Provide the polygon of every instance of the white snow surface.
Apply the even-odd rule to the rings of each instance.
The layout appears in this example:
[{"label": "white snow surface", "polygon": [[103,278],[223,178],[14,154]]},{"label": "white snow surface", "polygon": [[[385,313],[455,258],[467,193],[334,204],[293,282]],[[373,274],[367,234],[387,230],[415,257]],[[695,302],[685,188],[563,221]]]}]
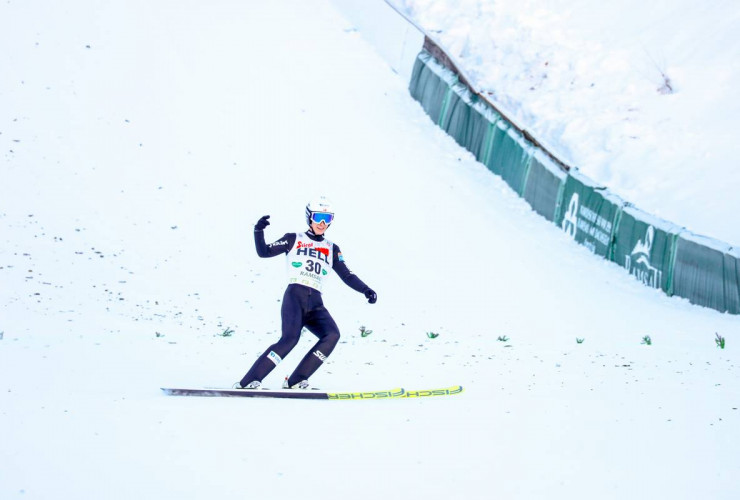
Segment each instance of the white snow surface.
[{"label": "white snow surface", "polygon": [[[618,267],[575,245],[432,123],[399,79],[327,1],[211,1],[48,2],[27,0],[0,4],[0,368],[0,499],[298,498],[302,499],[461,498],[735,499],[740,495],[740,372],[738,319],[644,287]],[[334,278],[324,299],[343,332],[339,346],[310,382],[333,392],[464,385],[464,394],[438,398],[374,401],[311,401],[167,397],[160,386],[231,386],[280,334],[279,309],[285,283],[283,258],[258,259],[251,229],[260,215],[271,214],[268,241],[302,228],[305,201],[321,193],[335,200],[337,215],[328,236],[341,246],[348,265],[379,294],[375,306]],[[306,333],[296,349],[264,382],[277,387],[315,341]],[[717,333],[727,339],[724,351],[714,344]],[[360,326],[374,331],[361,338]]]},{"label": "white snow surface", "polygon": [[622,0],[604,3],[587,0],[390,0],[442,44],[484,95],[562,159],[640,208],[703,235],[740,246],[740,195],[740,143],[737,139],[740,101],[736,87],[740,77],[740,35],[740,2],[729,0],[706,2],[698,0]]}]

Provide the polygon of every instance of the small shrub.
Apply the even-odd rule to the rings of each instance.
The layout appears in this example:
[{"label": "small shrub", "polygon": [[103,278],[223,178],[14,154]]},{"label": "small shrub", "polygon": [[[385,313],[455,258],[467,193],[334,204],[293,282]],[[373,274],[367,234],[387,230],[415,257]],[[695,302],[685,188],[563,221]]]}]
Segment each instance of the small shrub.
[{"label": "small shrub", "polygon": [[217,335],[224,337],[230,337],[233,335],[234,331],[233,329],[227,328],[224,331]]},{"label": "small shrub", "polygon": [[716,337],[715,341],[718,348],[724,349],[725,347],[725,338],[716,333]]}]

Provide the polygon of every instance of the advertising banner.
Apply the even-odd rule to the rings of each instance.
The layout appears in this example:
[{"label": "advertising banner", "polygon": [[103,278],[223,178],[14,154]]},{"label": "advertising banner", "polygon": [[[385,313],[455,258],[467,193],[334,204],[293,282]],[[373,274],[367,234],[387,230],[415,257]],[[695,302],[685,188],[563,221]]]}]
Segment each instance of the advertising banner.
[{"label": "advertising banner", "polygon": [[577,242],[585,246],[596,254],[608,259],[611,257],[612,241],[615,228],[625,202],[620,198],[577,171],[571,170],[566,179],[563,195],[563,200],[556,223]]},{"label": "advertising banner", "polygon": [[624,268],[637,279],[646,285],[670,293],[672,282],[673,264],[678,236],[684,229],[681,227],[653,216],[633,206],[624,206],[615,235],[611,259]]}]

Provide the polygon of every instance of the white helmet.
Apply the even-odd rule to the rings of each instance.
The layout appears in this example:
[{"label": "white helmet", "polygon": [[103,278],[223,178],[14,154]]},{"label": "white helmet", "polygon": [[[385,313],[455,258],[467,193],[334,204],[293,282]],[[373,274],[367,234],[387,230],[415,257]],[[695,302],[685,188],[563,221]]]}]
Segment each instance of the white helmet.
[{"label": "white helmet", "polygon": [[334,210],[330,201],[323,196],[308,202],[305,211],[307,224],[310,226],[312,222],[325,222],[327,226],[330,225],[334,218]]}]

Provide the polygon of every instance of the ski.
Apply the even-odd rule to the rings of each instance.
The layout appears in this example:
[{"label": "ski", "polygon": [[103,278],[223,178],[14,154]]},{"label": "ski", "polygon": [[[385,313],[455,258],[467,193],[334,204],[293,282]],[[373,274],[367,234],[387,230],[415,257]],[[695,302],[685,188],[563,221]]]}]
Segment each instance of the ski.
[{"label": "ski", "polygon": [[161,388],[165,395],[182,396],[215,397],[241,397],[264,398],[305,399],[330,400],[396,399],[453,395],[463,393],[463,387],[458,385],[446,388],[408,391],[402,388],[378,391],[352,392],[324,392],[316,390],[310,390],[284,389],[280,390],[258,389],[230,389],[208,388]]},{"label": "ski", "polygon": [[453,395],[463,393],[463,387],[458,385],[446,388],[437,389],[417,390],[408,391],[402,388],[389,391],[363,392],[345,393],[328,393],[328,399],[342,400],[359,399],[382,399],[389,398],[393,399],[412,398]]},{"label": "ski", "polygon": [[410,391],[405,391],[403,395],[398,397],[410,398],[414,398],[435,396],[439,396],[454,395],[459,394],[463,392],[463,387],[459,385],[441,389],[422,390]]}]

